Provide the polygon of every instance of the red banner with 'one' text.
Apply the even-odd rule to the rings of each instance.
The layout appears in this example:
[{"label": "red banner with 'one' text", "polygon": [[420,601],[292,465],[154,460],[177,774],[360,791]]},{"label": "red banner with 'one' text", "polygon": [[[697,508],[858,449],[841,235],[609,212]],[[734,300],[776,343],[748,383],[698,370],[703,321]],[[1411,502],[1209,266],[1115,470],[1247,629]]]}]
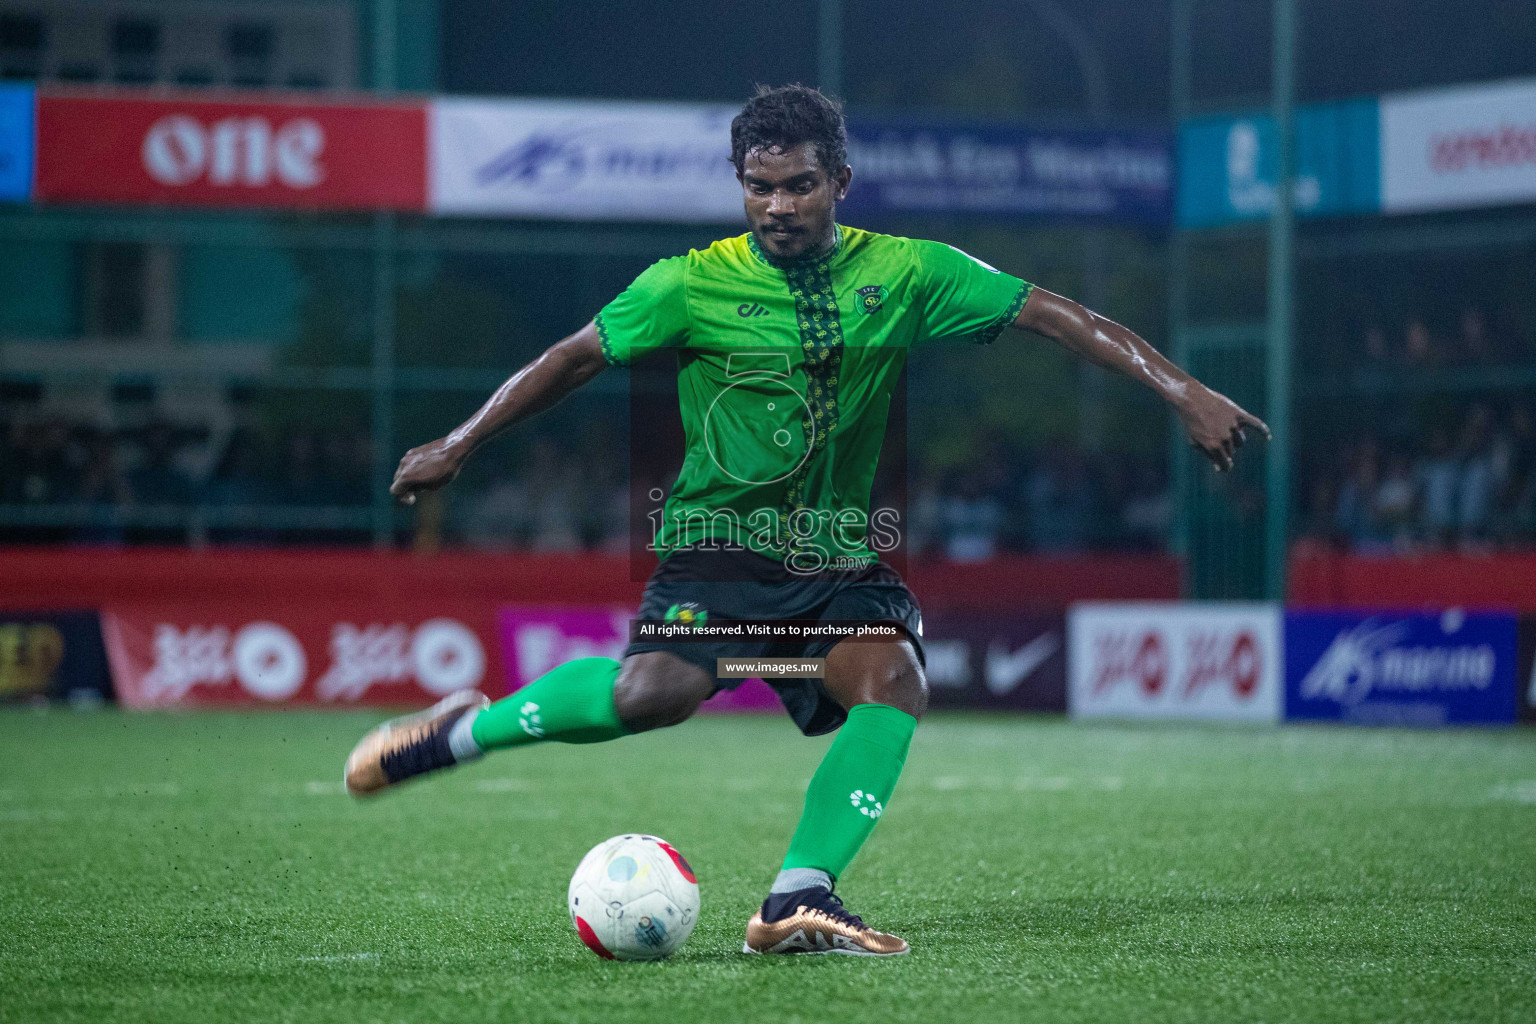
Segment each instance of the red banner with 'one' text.
[{"label": "red banner with 'one' text", "polygon": [[37,99],[35,199],[45,202],[160,203],[166,204],[325,209],[424,209],[426,194],[426,107],[424,103],[369,103],[325,104],[224,99],[162,99],[113,94],[97,95],[43,90]]}]

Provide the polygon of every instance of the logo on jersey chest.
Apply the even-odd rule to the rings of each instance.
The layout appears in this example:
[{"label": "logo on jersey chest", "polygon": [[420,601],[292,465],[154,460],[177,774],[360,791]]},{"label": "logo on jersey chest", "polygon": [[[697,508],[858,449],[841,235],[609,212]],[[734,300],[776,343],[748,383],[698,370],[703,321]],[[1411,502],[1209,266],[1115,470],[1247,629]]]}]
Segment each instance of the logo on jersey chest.
[{"label": "logo on jersey chest", "polygon": [[883,285],[868,285],[855,289],[859,298],[858,307],[864,314],[873,314],[883,309],[883,303],[888,296],[888,289]]},{"label": "logo on jersey chest", "polygon": [[770,315],[768,309],[756,302],[750,302],[739,305],[736,310],[738,316],[744,318],[758,317]]},{"label": "logo on jersey chest", "polygon": [[691,628],[699,628],[707,623],[708,611],[695,602],[681,602],[670,606],[664,614],[664,622],[671,623],[678,623]]}]

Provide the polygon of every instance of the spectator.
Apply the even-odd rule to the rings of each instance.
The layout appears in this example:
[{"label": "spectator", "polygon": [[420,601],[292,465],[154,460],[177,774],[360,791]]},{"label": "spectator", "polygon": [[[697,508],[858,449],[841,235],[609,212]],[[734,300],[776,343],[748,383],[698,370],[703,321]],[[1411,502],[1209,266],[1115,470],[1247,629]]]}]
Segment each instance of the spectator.
[{"label": "spectator", "polygon": [[1403,453],[1394,453],[1388,458],[1386,471],[1372,499],[1372,514],[1376,528],[1383,539],[1399,550],[1411,545],[1417,496],[1410,459]]},{"label": "spectator", "polygon": [[580,550],[580,506],[582,467],[578,461],[569,457],[570,452],[546,436],[535,439],[528,475],[529,527],[528,545],[534,552],[567,552]]},{"label": "spectator", "polygon": [[1406,325],[1404,339],[1404,360],[1410,366],[1420,367],[1433,365],[1439,362],[1439,353],[1427,326],[1423,319],[1414,316]]},{"label": "spectator", "polygon": [[1336,514],[1339,499],[1338,490],[1331,474],[1320,473],[1312,478],[1308,493],[1306,511],[1298,532],[1300,536],[1310,540],[1314,546],[1332,547],[1338,539],[1336,527]]},{"label": "spectator", "polygon": [[987,560],[997,552],[1004,511],[1000,500],[985,490],[981,473],[972,467],[961,474],[954,494],[941,504],[941,521],[945,539],[945,554],[951,561],[968,562]]},{"label": "spectator", "polygon": [[1121,523],[1131,547],[1150,550],[1161,549],[1166,544],[1172,519],[1173,503],[1162,461],[1148,461],[1140,467],[1134,488],[1121,513]]},{"label": "spectator", "polygon": [[336,429],[326,433],[321,444],[320,462],[323,468],[322,477],[317,488],[318,495],[326,505],[355,505],[367,503],[371,473],[371,461],[368,437],[360,431],[347,429]]},{"label": "spectator", "polygon": [[518,475],[500,480],[473,499],[465,516],[463,531],[465,541],[475,547],[489,549],[504,549],[518,547],[526,544],[529,528],[530,491],[525,477]]},{"label": "spectator", "polygon": [[191,502],[193,489],[190,479],[174,464],[180,442],[176,429],[165,421],[157,420],[146,425],[141,436],[142,462],[128,474],[129,490],[135,502],[150,506],[186,505]]},{"label": "spectator", "polygon": [[1513,542],[1523,535],[1528,537],[1531,531],[1522,524],[1530,522],[1520,511],[1536,479],[1536,436],[1528,407],[1515,403],[1495,434],[1490,447],[1490,460],[1496,494],[1494,530],[1495,538],[1505,543]]},{"label": "spectator", "polygon": [[1436,428],[1431,434],[1427,452],[1416,462],[1415,473],[1421,498],[1420,511],[1420,534],[1424,540],[1434,546],[1442,546],[1447,543],[1456,519],[1456,497],[1459,479],[1459,466],[1445,430]]},{"label": "spectator", "polygon": [[297,504],[323,504],[326,497],[325,488],[320,462],[320,448],[317,438],[313,433],[302,431],[289,435],[283,460],[279,493],[284,501]]},{"label": "spectator", "polygon": [[1456,525],[1459,531],[1459,539],[1464,543],[1486,540],[1492,517],[1492,506],[1495,494],[1494,464],[1490,449],[1489,434],[1490,413],[1486,406],[1476,404],[1470,411],[1462,429],[1459,447],[1460,460],[1456,499]]},{"label": "spectator", "polygon": [[87,544],[118,544],[124,540],[125,534],[121,526],[112,521],[112,511],[130,501],[129,486],[118,462],[115,441],[107,431],[87,427],[80,431],[84,459],[74,499],[93,507],[93,511],[100,514],[99,520],[79,530],[73,540]]},{"label": "spectator", "polygon": [[1488,333],[1485,319],[1482,311],[1474,307],[1467,307],[1461,313],[1459,323],[1459,335],[1458,342],[1460,350],[1457,354],[1460,359],[1476,364],[1487,364],[1495,361],[1497,354]]},{"label": "spectator", "polygon": [[224,452],[205,486],[204,499],[208,504],[223,506],[260,505],[273,500],[270,491],[262,477],[259,454],[255,438],[249,429],[242,428],[232,432],[226,444]]},{"label": "spectator", "polygon": [[1379,364],[1385,364],[1389,362],[1391,357],[1386,332],[1378,325],[1373,325],[1366,330],[1364,337],[1364,345],[1365,355],[1368,362]]},{"label": "spectator", "polygon": [[69,501],[77,489],[76,459],[70,449],[70,431],[65,423],[56,418],[30,423],[19,422],[13,425],[4,492],[6,501],[39,504]]},{"label": "spectator", "polygon": [[1375,513],[1375,502],[1380,479],[1379,457],[1374,439],[1367,439],[1358,446],[1352,464],[1351,472],[1340,490],[1335,520],[1335,531],[1357,551],[1375,551],[1385,546],[1387,540],[1379,528]]},{"label": "spectator", "polygon": [[1088,524],[1092,512],[1093,500],[1082,454],[1063,446],[1055,450],[1049,458],[1041,462],[1027,480],[1025,495],[1028,508],[1034,549],[1044,552],[1066,553],[1083,550],[1086,546]]}]

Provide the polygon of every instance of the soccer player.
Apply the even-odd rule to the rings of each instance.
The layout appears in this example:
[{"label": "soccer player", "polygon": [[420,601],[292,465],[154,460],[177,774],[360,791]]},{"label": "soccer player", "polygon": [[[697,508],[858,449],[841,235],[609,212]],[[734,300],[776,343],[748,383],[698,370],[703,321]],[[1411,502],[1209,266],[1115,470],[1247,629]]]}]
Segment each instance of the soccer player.
[{"label": "soccer player", "polygon": [[815,774],[781,870],[746,930],[747,953],[834,952],[885,956],[907,952],[906,941],[871,928],[843,907],[833,888],[888,806],[927,699],[920,611],[904,582],[875,552],[896,524],[869,517],[870,492],[892,392],[908,349],[921,342],[993,341],[1009,330],[1033,332],[1152,388],[1177,411],[1193,444],[1226,471],[1249,429],[1269,434],[1263,422],[1184,373],[1133,332],[1070,301],[997,270],[945,244],[877,234],[836,223],[835,208],[851,186],[840,107],[814,89],[796,85],[758,91],[731,124],[732,151],[750,232],[652,265],[585,326],[512,376],[476,414],[446,437],[409,451],[400,463],[391,492],[405,502],[454,480],[470,453],[494,434],[549,407],[605,370],[662,348],[675,349],[686,452],[654,542],[661,559],[644,592],[640,619],[684,623],[789,619],[894,625],[887,639],[819,639],[804,643],[645,639],[630,643],[622,661],[591,657],[564,664],[499,703],[469,692],[374,729],[353,751],[344,770],[348,789],[359,797],[500,749],[546,742],[593,743],[680,723],[729,682],[716,677],[717,659],[774,655],[825,659],[822,679],[770,679],[797,725],[808,735],[840,730]]}]

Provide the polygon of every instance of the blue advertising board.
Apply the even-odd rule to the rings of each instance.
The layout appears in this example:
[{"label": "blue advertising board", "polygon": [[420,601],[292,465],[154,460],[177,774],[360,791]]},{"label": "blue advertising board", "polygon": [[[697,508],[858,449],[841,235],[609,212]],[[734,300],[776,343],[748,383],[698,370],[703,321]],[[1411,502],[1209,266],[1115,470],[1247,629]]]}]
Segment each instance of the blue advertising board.
[{"label": "blue advertising board", "polygon": [[1455,609],[1436,614],[1288,611],[1285,629],[1285,718],[1292,720],[1334,720],[1366,724],[1423,726],[1512,723],[1516,715],[1516,619],[1512,614],[1470,613]]},{"label": "blue advertising board", "polygon": [[843,207],[849,215],[917,212],[989,216],[1043,217],[1166,225],[1172,217],[1173,172],[1171,134],[1161,129],[1047,129],[1015,125],[962,125],[859,118],[849,120],[849,157],[855,173],[853,187]]},{"label": "blue advertising board", "polygon": [[0,201],[27,201],[31,195],[34,143],[35,89],[29,85],[0,85]]},{"label": "blue advertising board", "polygon": [[[1266,218],[1273,208],[1279,161],[1278,132],[1273,118],[1265,111],[1246,114],[1202,117],[1184,122],[1179,131],[1177,217],[1182,227],[1207,227]],[[1296,111],[1296,183],[1294,200],[1297,216],[1314,217],[1377,212],[1381,207],[1379,110],[1375,97],[1301,106]]]},{"label": "blue advertising board", "polygon": [[0,704],[48,699],[93,703],[109,700],[113,694],[99,617],[94,611],[60,611],[56,612],[0,612]]}]

